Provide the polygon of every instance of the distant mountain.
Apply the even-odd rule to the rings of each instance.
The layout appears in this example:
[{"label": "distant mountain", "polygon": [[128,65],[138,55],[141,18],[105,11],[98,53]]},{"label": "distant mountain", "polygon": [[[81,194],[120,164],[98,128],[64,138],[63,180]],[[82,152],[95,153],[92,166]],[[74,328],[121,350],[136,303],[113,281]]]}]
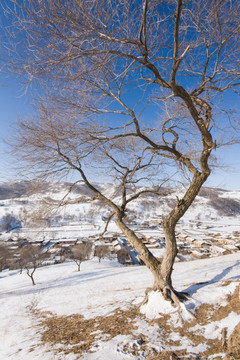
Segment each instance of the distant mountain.
[{"label": "distant mountain", "polygon": [[[21,211],[16,207],[21,206],[33,208],[33,206],[45,199],[52,201],[56,204],[67,194],[69,189],[72,184],[67,182],[57,183],[23,181],[4,184],[0,184],[0,201],[4,201],[4,211],[0,211],[0,218],[7,212],[12,213]],[[190,217],[200,217],[204,215],[208,217],[224,216],[231,217],[240,215],[240,191],[229,191],[217,188],[203,187],[192,205],[191,209]],[[160,197],[152,193],[144,193],[129,205],[128,215],[129,219],[134,218],[133,213],[137,213],[138,219],[145,217],[150,218],[158,218],[170,211],[184,194],[183,189],[176,189],[162,188]],[[78,183],[72,187],[72,191],[68,194],[68,199],[73,200],[80,198],[85,198],[85,202],[69,206],[64,212],[64,216],[68,218],[72,216],[76,218],[91,218],[91,222],[96,217],[107,217],[110,211],[106,204],[99,200],[94,202],[87,201],[95,194],[84,184]],[[115,185],[109,184],[95,184],[103,193],[117,203],[120,203],[121,197],[121,188]],[[136,191],[148,190],[148,187],[132,187],[128,187],[128,196],[130,196]],[[11,199],[11,204],[7,202]],[[14,208],[12,205],[15,202]]]},{"label": "distant mountain", "polygon": [[20,196],[25,196],[34,192],[35,191],[42,191],[47,190],[49,184],[45,183],[38,183],[30,181],[22,181],[20,182],[13,182],[0,184],[0,200],[12,199],[22,197]]}]

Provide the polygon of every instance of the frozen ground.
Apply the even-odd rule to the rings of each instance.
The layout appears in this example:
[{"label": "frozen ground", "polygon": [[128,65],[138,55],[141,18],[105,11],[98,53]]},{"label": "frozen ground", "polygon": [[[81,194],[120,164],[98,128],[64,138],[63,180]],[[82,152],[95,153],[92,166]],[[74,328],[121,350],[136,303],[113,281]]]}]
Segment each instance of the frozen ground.
[{"label": "frozen ground", "polygon": [[[202,354],[207,354],[207,350],[216,339],[222,338],[224,330],[226,339],[230,338],[235,328],[240,322],[240,313],[239,294],[232,304],[232,309],[227,310],[228,303],[239,285],[240,277],[240,264],[239,253],[226,256],[180,263],[176,263],[174,267],[173,280],[176,289],[186,291],[192,296],[186,304],[181,306],[181,317],[176,309],[162,300],[159,294],[151,293],[149,303],[140,309],[145,315],[136,315],[134,320],[128,321],[129,333],[124,332],[122,328],[115,336],[110,336],[102,330],[101,324],[109,317],[115,315],[117,320],[116,309],[126,315],[129,308],[140,303],[143,299],[145,290],[152,282],[152,276],[145,266],[125,267],[110,261],[99,263],[97,258],[83,263],[81,273],[77,272],[76,263],[69,262],[37,269],[35,278],[37,285],[32,287],[30,279],[25,273],[21,274],[17,271],[5,271],[0,274],[0,337],[1,341],[0,350],[0,360],[73,360],[77,359],[90,360],[109,360],[152,359],[151,355],[156,354],[155,359],[170,359],[170,353],[186,354],[178,357],[184,359],[193,359]],[[96,319],[95,330],[91,332],[89,336],[94,333],[98,334],[93,341],[90,349],[72,352],[72,342],[59,344],[41,340],[45,329],[41,322],[45,312],[51,312],[46,317],[58,319],[62,316],[62,325],[65,316],[77,314],[84,316],[82,322]],[[212,315],[216,308],[221,316],[209,318],[204,324],[202,317],[195,319],[192,314],[197,315],[197,310],[204,306],[209,308]],[[225,358],[224,348],[218,348],[202,359],[218,359]],[[196,340],[188,331],[192,331],[206,340]],[[195,320],[185,333],[181,333],[185,323],[190,323]],[[61,329],[54,327],[52,331],[58,333]],[[68,351],[64,352],[65,347]],[[170,314],[169,318],[166,313]]]},{"label": "frozen ground", "polygon": [[[140,304],[144,298],[146,288],[152,285],[152,276],[146,267],[125,267],[110,261],[99,262],[95,259],[83,263],[79,274],[75,263],[69,262],[37,269],[35,276],[37,286],[32,286],[30,278],[24,273],[20,276],[19,271],[5,271],[0,274],[0,360],[127,360],[214,359],[224,359],[231,360],[240,359],[240,302],[239,298],[240,268],[240,258],[239,252],[229,255],[186,262],[179,262],[174,265],[173,282],[176,289],[191,294],[189,300],[178,309],[163,300],[159,293],[150,293],[149,302],[139,309]],[[31,215],[36,204],[44,195],[0,200],[0,220],[9,213],[22,221],[22,228],[2,233],[1,240],[5,241],[12,237],[24,237],[49,240],[85,238],[103,231],[104,223],[101,219],[107,215],[107,210],[88,203],[64,208],[61,213],[61,221],[43,229],[25,224],[25,210]],[[230,198],[236,202],[229,203],[235,212],[231,216],[224,214],[214,208],[206,196],[200,196],[177,226],[177,232],[197,239],[210,238],[216,236],[233,238],[238,243],[240,232],[240,215],[238,205],[240,198],[240,191],[232,192],[219,192],[219,198]],[[176,193],[171,193],[160,203],[156,198],[155,205],[139,201],[132,205],[137,215],[136,229],[146,222],[139,231],[148,236],[162,237],[161,227],[153,229],[148,226],[154,220],[160,221],[162,215],[171,209],[169,204],[176,202]],[[113,233],[118,230],[112,222],[108,229]],[[56,193],[54,198],[61,199],[65,191]],[[50,191],[46,196],[54,196]]]}]

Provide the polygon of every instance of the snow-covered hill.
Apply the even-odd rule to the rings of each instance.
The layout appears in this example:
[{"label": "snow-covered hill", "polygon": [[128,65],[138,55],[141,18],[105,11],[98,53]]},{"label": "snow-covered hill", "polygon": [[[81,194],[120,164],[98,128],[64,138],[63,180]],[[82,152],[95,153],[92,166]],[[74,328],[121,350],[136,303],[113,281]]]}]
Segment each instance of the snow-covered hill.
[{"label": "snow-covered hill", "polygon": [[[51,225],[76,224],[91,223],[98,224],[103,226],[103,219],[107,218],[111,211],[103,202],[97,200],[93,202],[87,201],[92,195],[91,191],[84,185],[77,185],[73,188],[71,193],[65,197],[68,192],[70,184],[66,183],[54,184],[56,183],[42,183],[20,182],[0,185],[0,219],[9,214],[13,216],[24,225],[31,225],[40,218],[48,220]],[[224,224],[239,226],[240,212],[240,191],[229,191],[213,188],[203,188],[191,207],[185,215],[181,222],[189,225],[190,229],[194,224],[199,226],[219,225],[220,229]],[[183,190],[175,189],[162,189],[160,197],[154,194],[144,194],[129,205],[128,215],[130,223],[139,225],[151,221],[152,225],[161,223],[162,217],[167,214],[176,203],[183,195]],[[117,203],[121,195],[120,189],[115,186],[108,184],[98,184],[101,191]],[[62,200],[72,201],[84,197],[86,201],[66,206],[56,211],[56,205]],[[128,193],[132,194],[134,188],[129,188]],[[33,212],[37,207],[37,211],[34,220]],[[47,209],[52,211],[48,215]],[[40,206],[42,213],[39,213]],[[137,190],[143,190],[142,187]]]},{"label": "snow-covered hill", "polygon": [[[190,296],[189,300],[178,309],[165,302],[158,293],[150,294],[148,303],[139,309],[146,288],[152,285],[152,274],[143,266],[122,266],[117,262],[106,260],[100,264],[96,258],[83,262],[80,274],[73,262],[67,261],[61,264],[42,267],[37,269],[35,275],[36,286],[32,286],[29,278],[18,270],[5,270],[0,273],[0,336],[1,340],[0,353],[0,360],[77,360],[127,360],[136,359],[140,360],[199,359],[224,359],[231,360],[240,359],[240,304],[239,297],[240,281],[239,270],[240,266],[238,245],[240,238],[240,191],[226,191],[219,189],[204,188],[192,206],[177,226],[177,237],[179,252],[178,260],[191,260],[174,263],[173,284],[177,290],[186,291]],[[110,210],[100,202],[83,201],[77,204],[64,206],[56,211],[56,205],[66,194],[69,184],[43,184],[39,185],[25,182],[0,186],[0,208],[1,230],[0,241],[14,248],[14,241],[24,238],[35,242],[40,239],[44,244],[69,243],[74,242],[78,239],[91,239],[102,231]],[[176,189],[162,189],[162,197],[140,197],[129,207],[128,218],[129,225],[148,241],[148,246],[159,257],[164,251],[164,241],[160,223],[164,216],[183,194]],[[67,198],[72,200],[93,195],[82,185],[77,187]],[[108,184],[97,185],[117,202],[119,194],[118,189]],[[111,222],[108,231],[107,241],[115,236],[122,241],[123,234],[118,233],[117,227]],[[192,258],[209,257],[191,262]],[[222,256],[223,252],[232,254]]]},{"label": "snow-covered hill", "polygon": [[[66,183],[42,183],[21,182],[8,184],[0,186],[0,223],[2,231],[1,240],[16,239],[20,237],[31,238],[37,240],[44,240],[83,239],[91,235],[96,236],[102,232],[105,226],[107,218],[111,214],[111,210],[102,202],[98,200],[93,202],[89,200],[92,194],[85,185],[76,185],[66,198],[70,184]],[[221,241],[227,239],[230,247],[240,242],[240,191],[229,191],[211,188],[203,188],[199,195],[177,226],[177,236],[179,243],[184,244],[187,238],[189,242],[193,241]],[[143,194],[129,205],[127,221],[132,228],[148,237],[163,238],[161,223],[163,218],[183,195],[183,191],[176,189],[161,189],[161,196]],[[108,184],[98,185],[102,192],[117,202],[120,196],[120,190],[115,186]],[[60,207],[56,206],[64,199],[72,202],[80,198],[86,201]],[[108,229],[111,234],[120,232],[112,220]],[[134,189],[129,189],[130,195]]]},{"label": "snow-covered hill", "polygon": [[169,303],[165,303],[157,296],[152,296],[152,303],[139,309],[139,305],[143,299],[145,289],[152,284],[151,273],[144,267],[126,267],[110,261],[99,262],[95,259],[83,263],[81,272],[76,272],[76,265],[71,262],[41,268],[36,271],[36,286],[32,286],[29,278],[24,273],[20,276],[19,271],[3,271],[0,276],[0,336],[1,340],[0,353],[0,360],[90,360],[197,359],[239,359],[240,349],[240,301],[239,297],[240,273],[240,263],[238,253],[227,256],[175,264],[173,276],[174,286],[179,290],[187,291],[191,296],[182,308],[180,317],[178,310]]},{"label": "snow-covered hill", "polygon": [[[13,247],[13,242],[18,243],[20,239],[26,239],[31,242],[39,242],[48,246],[60,244],[54,254],[57,255],[61,246],[66,246],[91,238],[96,240],[103,230],[111,210],[101,201],[91,201],[92,193],[84,184],[74,186],[68,195],[70,183],[42,183],[22,182],[2,185],[0,189],[0,242],[7,242]],[[203,188],[189,210],[179,222],[176,229],[178,246],[179,251],[177,260],[184,261],[199,258],[209,257],[239,251],[240,247],[240,191],[229,191],[212,188]],[[127,219],[129,226],[148,241],[152,251],[157,257],[162,257],[164,253],[164,236],[161,226],[163,218],[183,195],[183,191],[178,189],[161,189],[161,197],[154,194],[143,194],[133,202],[129,206]],[[104,194],[110,197],[113,201],[118,202],[121,192],[117,187],[109,184],[99,184],[98,186]],[[110,244],[111,239],[123,237],[113,220],[109,223],[107,240]],[[74,204],[61,206],[57,206],[67,200]],[[134,188],[128,188],[128,196],[132,195]],[[138,192],[147,188],[138,188]],[[85,200],[76,203],[76,199]]]}]

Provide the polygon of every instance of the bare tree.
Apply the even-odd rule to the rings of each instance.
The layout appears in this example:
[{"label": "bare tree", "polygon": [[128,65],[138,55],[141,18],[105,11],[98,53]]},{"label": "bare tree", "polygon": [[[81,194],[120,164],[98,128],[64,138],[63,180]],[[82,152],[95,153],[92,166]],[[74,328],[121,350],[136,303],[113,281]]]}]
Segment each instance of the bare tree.
[{"label": "bare tree", "polygon": [[14,262],[14,266],[15,266],[20,269],[20,274],[24,273],[23,272],[23,271],[26,261],[23,249],[21,248],[16,252]]},{"label": "bare tree", "polygon": [[21,221],[17,220],[14,215],[7,213],[1,220],[1,226],[2,230],[7,232],[11,230],[16,228],[20,228],[21,226]]},{"label": "bare tree", "polygon": [[117,257],[120,264],[126,264],[126,262],[129,258],[129,252],[126,250],[128,249],[122,248],[121,249],[117,251]]},{"label": "bare tree", "polygon": [[32,285],[36,285],[34,278],[34,275],[37,268],[41,267],[48,257],[48,253],[45,251],[39,246],[35,245],[31,245],[29,244],[21,248],[19,253],[18,262],[20,266],[21,271],[21,273],[23,268],[25,268],[28,276],[31,278],[32,284]]},{"label": "bare tree", "polygon": [[11,252],[9,248],[4,244],[0,244],[0,272],[4,270],[9,264],[9,262],[11,259]]},{"label": "bare tree", "polygon": [[80,267],[82,262],[87,260],[90,258],[92,251],[92,244],[88,242],[82,242],[84,243],[76,244],[71,250],[70,258],[77,264],[78,270],[79,271],[80,271]]},{"label": "bare tree", "polygon": [[99,261],[100,263],[102,259],[106,257],[109,257],[110,253],[110,249],[108,245],[99,245],[95,247],[95,250],[94,255],[98,257]]},{"label": "bare tree", "polygon": [[[42,176],[66,175],[74,171],[92,192],[92,196],[80,198],[74,201],[103,200],[109,208],[109,219],[113,219],[143,260],[154,276],[154,288],[162,292],[165,298],[178,302],[176,295],[182,297],[173,287],[171,277],[177,250],[175,231],[176,224],[189,208],[210,174],[215,158],[209,156],[220,146],[237,141],[236,134],[237,119],[232,109],[239,93],[239,13],[240,1],[218,0],[167,1],[145,0],[120,1],[80,0],[67,1],[53,0],[10,0],[11,6],[4,6],[5,22],[9,19],[7,34],[2,50],[7,60],[5,67],[18,73],[29,85],[33,82],[38,96],[36,117],[19,121],[17,132],[16,149],[25,167]],[[153,255],[136,234],[126,223],[125,219],[130,203],[149,191],[140,185],[152,184],[159,185],[153,192],[161,199],[160,187],[168,181],[184,179],[184,194],[165,217],[162,225],[166,240],[166,251],[164,259],[160,261]],[[110,194],[93,185],[93,180],[107,174],[111,181],[118,184],[118,193]],[[62,203],[71,203],[70,194],[75,185],[71,185]],[[231,105],[225,101],[231,98]]]}]

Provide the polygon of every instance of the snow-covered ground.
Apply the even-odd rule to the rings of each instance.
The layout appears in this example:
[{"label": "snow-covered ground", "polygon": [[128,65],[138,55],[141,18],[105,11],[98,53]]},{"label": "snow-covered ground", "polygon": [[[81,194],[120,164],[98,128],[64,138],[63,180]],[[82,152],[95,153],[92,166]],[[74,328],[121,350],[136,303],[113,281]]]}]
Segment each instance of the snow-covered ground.
[{"label": "snow-covered ground", "polygon": [[[90,360],[112,360],[149,359],[155,354],[155,359],[170,359],[173,353],[185,354],[178,358],[187,359],[193,359],[202,354],[209,354],[204,359],[219,359],[224,358],[226,351],[221,348],[216,347],[215,354],[207,353],[207,349],[222,336],[224,328],[227,341],[231,336],[235,328],[240,322],[240,303],[239,294],[234,301],[238,301],[238,305],[227,312],[227,307],[240,282],[240,262],[239,253],[207,259],[174,264],[173,282],[176,289],[187,292],[192,296],[181,308],[180,312],[170,304],[163,301],[158,293],[150,294],[150,302],[141,307],[141,312],[126,323],[132,328],[127,335],[123,327],[112,337],[105,333],[100,324],[115,315],[117,320],[117,311],[122,312],[122,316],[135,307],[143,301],[145,289],[152,285],[152,276],[146,267],[142,266],[125,267],[109,260],[99,262],[95,258],[82,264],[81,272],[77,272],[76,264],[71,262],[39,268],[35,273],[36,286],[32,286],[30,279],[25,273],[19,274],[18,270],[0,272],[0,337],[1,341],[0,350],[0,360],[73,360],[77,359]],[[69,315],[76,316],[75,314],[83,315],[83,322],[96,318],[95,328],[91,331],[89,336],[97,335],[92,344],[90,349],[76,353],[71,352],[73,342],[54,344],[43,339],[42,335],[47,328],[41,323],[45,317],[59,319]],[[209,318],[204,324],[196,311],[202,307],[210,307]],[[204,339],[196,342],[192,336],[187,336],[191,331]],[[183,329],[185,323],[189,324],[188,330],[183,334]],[[216,317],[215,310],[224,315]],[[52,331],[57,333],[61,330],[56,327]],[[63,348],[68,349],[64,354]],[[81,340],[81,331],[79,335]]]},{"label": "snow-covered ground", "polygon": [[[97,235],[103,231],[107,218],[111,212],[104,204],[96,202],[86,202],[65,206],[56,211],[56,203],[63,199],[66,194],[68,189],[67,185],[62,184],[57,186],[52,184],[47,191],[39,192],[32,194],[24,194],[7,198],[2,197],[0,201],[0,226],[4,219],[7,215],[11,215],[15,221],[20,221],[22,227],[14,231],[21,236],[31,236],[32,232],[35,238],[38,232],[40,237],[51,238],[75,237],[84,237],[88,235]],[[191,207],[186,213],[177,226],[177,231],[180,232],[184,231],[199,239],[205,236],[213,236],[221,233],[222,237],[230,236],[235,232],[240,232],[240,191],[229,191],[207,188],[203,188],[203,193],[197,197]],[[162,219],[176,203],[176,199],[180,198],[184,193],[177,189],[159,198],[154,196],[149,199],[142,197],[130,204],[130,211],[134,212],[132,227],[151,235],[155,232],[155,236],[162,236],[161,226],[157,226],[158,230],[156,231],[149,225],[160,224]],[[114,186],[108,186],[102,183],[101,188],[103,192],[110,196],[117,202],[118,200]],[[51,225],[44,223],[38,229],[34,222],[40,213],[40,218],[46,217],[50,219]],[[70,199],[75,199],[80,195],[85,196],[86,189],[82,188],[79,193],[74,193],[70,194]],[[112,220],[108,229],[113,232],[118,231]],[[45,206],[50,202],[53,206],[53,213],[45,214],[47,208],[51,209],[51,205]],[[3,237],[9,238],[8,234],[2,234]],[[18,183],[12,185],[13,189],[17,187]],[[49,199],[53,200],[52,204]]]},{"label": "snow-covered ground", "polygon": [[[192,261],[174,263],[173,284],[176,290],[188,292],[191,298],[177,309],[163,300],[159,293],[149,293],[149,302],[139,307],[144,298],[146,288],[152,285],[152,275],[145,266],[132,266],[126,267],[110,260],[100,263],[95,258],[83,263],[79,274],[75,263],[71,262],[39,268],[35,274],[36,286],[32,286],[30,278],[24,273],[19,275],[19,270],[3,271],[0,275],[0,360],[134,360],[167,360],[176,358],[183,359],[223,359],[231,360],[240,359],[240,302],[239,298],[240,280],[240,262],[239,251],[234,254]],[[52,217],[50,222],[38,228],[31,219],[37,205],[45,198],[62,199],[67,190],[63,184],[58,190],[53,185],[49,191],[29,196],[25,195],[0,200],[0,216],[1,226],[8,215],[21,222],[22,227],[2,232],[0,241],[7,241],[25,237],[31,240],[65,240],[80,239],[99,234],[103,229],[105,224],[103,220],[110,213],[106,207],[89,202],[65,207]],[[186,237],[197,240],[220,240],[225,238],[236,243],[240,241],[240,191],[231,192],[206,188],[177,225],[178,240],[182,242]],[[139,199],[130,207],[136,215],[131,227],[148,237],[162,238],[163,233],[159,224],[181,193],[177,191],[164,196],[163,201],[152,198],[149,204],[145,199]],[[112,235],[119,230],[112,221],[108,229]],[[106,185],[105,190],[114,197],[115,189]],[[155,249],[159,257],[163,249]]]}]

